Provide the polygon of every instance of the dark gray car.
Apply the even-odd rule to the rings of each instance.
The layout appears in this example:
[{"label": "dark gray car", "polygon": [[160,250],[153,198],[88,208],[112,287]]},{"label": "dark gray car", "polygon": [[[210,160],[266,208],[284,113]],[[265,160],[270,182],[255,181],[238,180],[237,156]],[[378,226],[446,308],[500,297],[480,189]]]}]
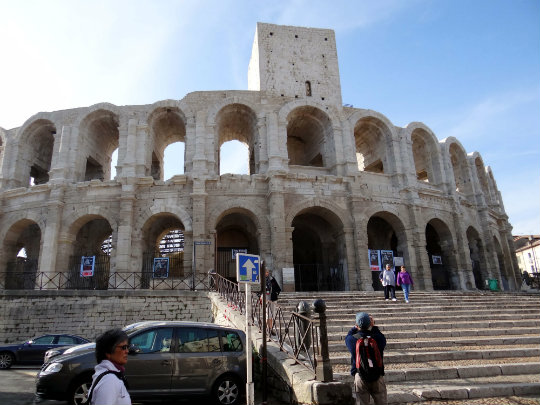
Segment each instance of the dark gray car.
[{"label": "dark gray car", "polygon": [[[149,321],[130,325],[124,328],[129,337],[130,349],[126,371],[131,399],[138,401],[187,397],[195,395],[211,396],[217,404],[232,405],[238,404],[245,390],[246,372],[245,334],[240,330],[207,323],[172,321]],[[96,363],[94,350],[90,348],[82,351],[55,357],[41,368],[36,380],[36,395],[43,399],[67,400],[71,404],[85,404],[87,392],[90,386]]]}]

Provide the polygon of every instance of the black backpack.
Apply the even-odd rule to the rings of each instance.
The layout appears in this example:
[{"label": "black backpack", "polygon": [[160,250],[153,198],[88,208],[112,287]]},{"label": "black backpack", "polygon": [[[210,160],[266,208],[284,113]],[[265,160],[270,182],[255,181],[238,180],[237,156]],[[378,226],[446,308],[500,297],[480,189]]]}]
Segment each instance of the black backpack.
[{"label": "black backpack", "polygon": [[354,337],[357,338],[356,347],[356,365],[357,371],[360,375],[363,381],[370,382],[377,381],[384,373],[383,361],[376,340],[370,336],[363,337],[361,334],[355,334]]}]

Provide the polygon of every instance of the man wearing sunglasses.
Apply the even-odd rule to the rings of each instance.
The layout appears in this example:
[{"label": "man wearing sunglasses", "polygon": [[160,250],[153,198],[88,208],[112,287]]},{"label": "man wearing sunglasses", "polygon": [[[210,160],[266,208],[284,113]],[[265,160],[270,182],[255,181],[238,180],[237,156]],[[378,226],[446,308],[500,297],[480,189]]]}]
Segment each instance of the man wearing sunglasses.
[{"label": "man wearing sunglasses", "polygon": [[124,367],[128,360],[129,347],[127,334],[120,329],[113,329],[107,331],[97,338],[95,351],[97,363],[93,377],[93,381],[87,397],[88,402],[92,405],[131,405],[131,399],[127,389],[127,382],[124,376]]}]

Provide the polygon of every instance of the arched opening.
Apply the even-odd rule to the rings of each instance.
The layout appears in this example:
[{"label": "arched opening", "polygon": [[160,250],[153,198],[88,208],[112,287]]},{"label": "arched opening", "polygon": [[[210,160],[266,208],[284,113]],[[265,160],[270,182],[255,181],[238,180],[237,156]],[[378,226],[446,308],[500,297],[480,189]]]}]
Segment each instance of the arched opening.
[{"label": "arched opening", "polygon": [[487,266],[483,242],[478,233],[473,227],[469,227],[466,233],[468,242],[473,274],[476,288],[479,289],[484,289],[485,287],[484,283],[487,278]]},{"label": "arched opening", "polygon": [[249,146],[238,141],[234,140],[223,143],[220,149],[220,176],[227,173],[234,174],[249,174],[250,172],[248,165],[250,161],[249,156]]},{"label": "arched opening", "polygon": [[370,262],[371,260],[371,255],[376,255],[379,266],[379,270],[375,264],[371,270],[372,280],[372,286],[375,291],[383,290],[379,277],[380,271],[385,268],[386,264],[390,264],[392,268],[396,271],[396,267],[394,263],[394,258],[399,257],[405,259],[408,255],[406,248],[406,238],[403,225],[399,219],[393,214],[386,212],[381,212],[374,215],[369,219],[367,227],[368,244],[368,248],[370,252]]},{"label": "arched opening", "polygon": [[153,142],[153,147],[147,151],[149,165],[147,165],[146,175],[151,176],[156,180],[163,180],[171,178],[175,175],[184,174],[186,170],[185,163],[185,137],[186,133],[185,118],[182,112],[176,107],[162,107],[153,112],[149,120]]},{"label": "arched opening", "polygon": [[468,195],[472,192],[471,185],[471,181],[468,168],[467,159],[465,152],[455,143],[450,145],[449,151],[456,187],[456,191],[464,194]]},{"label": "arched opening", "polygon": [[388,172],[387,162],[386,141],[386,127],[378,120],[372,117],[366,117],[358,121],[355,126],[354,135],[358,168],[361,171],[376,173],[383,173]]},{"label": "arched opening", "polygon": [[102,217],[94,215],[90,215],[83,218],[79,219],[80,227],[77,233],[72,249],[72,255],[69,260],[70,282],[71,288],[84,289],[108,289],[109,284],[110,264],[111,253],[114,248],[112,238],[112,228],[108,221]]},{"label": "arched opening", "polygon": [[445,223],[438,219],[432,219],[426,226],[425,234],[426,242],[426,250],[428,255],[431,271],[433,287],[436,290],[450,290],[457,289],[459,285],[459,280],[456,271],[457,269],[454,254],[454,250],[451,232]]},{"label": "arched opening", "polygon": [[119,141],[118,117],[110,111],[104,110],[98,110],[87,116],[81,125],[81,131],[83,143],[82,149],[84,156],[83,181],[98,180],[111,180],[113,171],[113,153],[118,149]]},{"label": "arched opening", "polygon": [[346,253],[345,237],[341,220],[333,213],[326,208],[318,207],[312,207],[302,211],[296,215],[292,222],[293,231],[292,235],[295,282],[295,291],[341,291],[345,289]]},{"label": "arched opening", "polygon": [[[242,104],[232,104],[224,107],[216,116],[216,126],[218,139],[216,152],[218,165],[217,170],[220,175],[225,173],[244,174],[256,174],[259,170],[259,152],[257,147],[258,141],[257,117],[254,111],[250,108]],[[233,148],[233,150],[227,150],[223,151],[225,144],[231,141],[239,141],[228,145],[227,149]],[[248,153],[241,152],[247,147]],[[239,144],[243,144],[243,148],[238,148]],[[247,166],[248,172],[244,171]]]},{"label": "arched opening", "polygon": [[314,107],[304,106],[294,110],[287,116],[287,148],[289,161],[289,165],[309,166],[318,167],[327,167],[331,165],[330,147],[333,137],[333,132],[331,122],[327,114]]},{"label": "arched opening", "polygon": [[438,169],[439,163],[438,155],[439,155],[437,146],[429,134],[424,130],[419,128],[414,130],[411,135],[412,146],[412,150],[416,176],[418,181],[422,181],[434,185],[440,183],[440,174]]},{"label": "arched opening", "polygon": [[232,281],[236,281],[236,253],[259,254],[258,231],[253,218],[253,214],[243,209],[238,209],[226,213],[219,221],[216,227],[216,273]]},{"label": "arched opening", "polygon": [[486,203],[489,204],[491,199],[489,188],[488,181],[485,168],[481,158],[477,157],[475,160],[475,166],[477,175],[480,185],[480,187],[483,193]]},{"label": "arched opening", "polygon": [[508,272],[505,263],[505,257],[502,249],[498,240],[494,235],[493,239],[493,243],[495,251],[497,258],[497,262],[501,278],[502,284],[502,289],[506,291],[510,290],[511,287],[515,288],[515,284],[514,279]]},{"label": "arched opening", "polygon": [[31,125],[27,130],[28,136],[24,138],[24,145],[21,162],[24,166],[25,175],[24,186],[32,186],[47,183],[49,180],[49,172],[51,168],[52,159],[54,144],[54,136],[56,133],[56,128],[53,123],[47,120],[38,120]]},{"label": "arched opening", "polygon": [[175,215],[168,213],[161,213],[153,216],[148,220],[142,230],[144,247],[142,269],[142,288],[149,288],[151,282],[155,288],[157,283],[166,279],[182,279],[185,277],[184,264],[184,248],[185,244],[184,233],[185,229],[183,223]]},{"label": "arched opening", "polygon": [[28,219],[24,219],[12,225],[8,232],[4,241],[4,249],[5,255],[2,266],[6,269],[5,274],[5,289],[34,289],[38,270],[39,258],[41,246],[41,229],[36,223]]}]

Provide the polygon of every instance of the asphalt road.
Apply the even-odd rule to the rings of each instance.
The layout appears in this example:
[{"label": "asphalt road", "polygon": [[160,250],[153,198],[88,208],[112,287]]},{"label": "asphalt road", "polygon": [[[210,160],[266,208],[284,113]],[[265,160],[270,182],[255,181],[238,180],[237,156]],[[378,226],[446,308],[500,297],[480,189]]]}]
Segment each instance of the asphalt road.
[{"label": "asphalt road", "polygon": [[[7,370],[0,370],[0,404],[4,405],[67,405],[67,401],[42,400],[36,399],[34,394],[35,390],[35,379],[40,367],[24,366],[14,366]],[[214,404],[209,400],[196,400],[197,405],[209,405]],[[283,403],[271,397],[268,400],[268,404],[278,405]],[[193,403],[193,399],[187,399],[183,401],[174,400],[174,404]],[[256,393],[255,403],[260,403],[260,393]]]}]

